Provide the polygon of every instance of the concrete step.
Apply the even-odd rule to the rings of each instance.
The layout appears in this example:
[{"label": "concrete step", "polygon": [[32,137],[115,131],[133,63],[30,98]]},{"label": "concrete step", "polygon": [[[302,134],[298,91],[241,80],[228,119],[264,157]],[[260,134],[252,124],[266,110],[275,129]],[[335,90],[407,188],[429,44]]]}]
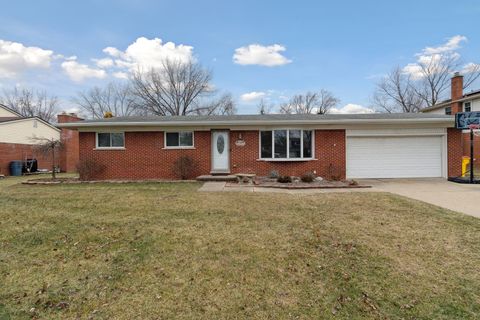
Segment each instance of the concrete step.
[{"label": "concrete step", "polygon": [[237,177],[234,175],[201,175],[196,178],[197,181],[218,181],[222,182],[237,181]]}]

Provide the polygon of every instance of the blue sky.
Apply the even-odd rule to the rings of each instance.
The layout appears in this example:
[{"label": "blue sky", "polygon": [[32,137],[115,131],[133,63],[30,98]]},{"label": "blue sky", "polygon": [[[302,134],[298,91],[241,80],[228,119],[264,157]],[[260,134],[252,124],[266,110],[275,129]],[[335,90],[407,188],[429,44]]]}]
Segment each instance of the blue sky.
[{"label": "blue sky", "polygon": [[[63,99],[65,108],[70,107],[70,99],[76,92],[126,76],[133,66],[155,64],[155,56],[178,55],[187,59],[192,57],[213,70],[214,76],[213,83],[218,90],[231,92],[234,96],[240,113],[256,113],[258,100],[252,99],[262,97],[273,102],[281,102],[293,94],[311,90],[328,89],[341,99],[340,110],[344,105],[352,104],[368,107],[375,83],[379,77],[398,65],[402,67],[415,62],[426,47],[440,47],[456,36],[457,41],[449,49],[458,52],[464,62],[480,62],[480,33],[478,25],[480,2],[474,0],[458,1],[284,1],[146,1],[4,1],[0,15],[0,88],[8,88],[14,85],[46,89]],[[103,51],[108,46],[116,49]]]}]

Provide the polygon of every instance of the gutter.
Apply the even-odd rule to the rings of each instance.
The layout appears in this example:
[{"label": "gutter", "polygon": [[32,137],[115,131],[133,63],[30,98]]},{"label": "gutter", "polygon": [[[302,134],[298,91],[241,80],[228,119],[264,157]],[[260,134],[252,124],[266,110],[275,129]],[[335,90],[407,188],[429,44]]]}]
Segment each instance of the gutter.
[{"label": "gutter", "polygon": [[302,125],[332,125],[379,124],[444,124],[454,126],[454,117],[449,118],[428,118],[406,119],[350,119],[328,120],[273,120],[269,121],[255,120],[220,121],[167,121],[163,122],[159,121],[147,121],[143,122],[139,121],[111,122],[74,122],[57,124],[61,128],[78,128],[101,127],[167,127],[196,126],[200,127],[217,126],[224,126],[233,127],[237,126],[272,125],[285,125],[289,126]]},{"label": "gutter", "polygon": [[467,96],[453,101],[443,102],[433,106],[422,109],[421,112],[429,111],[438,109],[442,107],[450,105],[454,103],[467,101],[476,99],[480,97],[480,94],[475,94],[477,95]]}]

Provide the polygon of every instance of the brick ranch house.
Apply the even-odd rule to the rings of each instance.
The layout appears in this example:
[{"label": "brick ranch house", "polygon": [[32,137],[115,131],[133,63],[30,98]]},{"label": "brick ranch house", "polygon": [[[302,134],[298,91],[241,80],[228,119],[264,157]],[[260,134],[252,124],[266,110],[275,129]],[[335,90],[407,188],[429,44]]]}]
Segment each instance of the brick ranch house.
[{"label": "brick ranch house", "polygon": [[135,117],[125,117],[64,123],[58,125],[64,129],[75,129],[79,131],[79,152],[80,162],[88,161],[103,168],[92,179],[179,179],[178,175],[173,168],[176,160],[185,155],[194,160],[196,166],[190,178],[207,174],[252,173],[264,176],[275,170],[281,174],[298,176],[310,171],[327,179],[364,178],[440,177],[460,176],[462,157],[461,131],[454,129],[454,117],[445,115],[423,114],[366,114],[360,115],[266,115]]},{"label": "brick ranch house", "polygon": [[[40,138],[57,139],[61,139],[65,146],[60,152],[58,160],[56,164],[62,171],[71,172],[75,172],[79,156],[78,151],[78,130],[60,129],[54,125],[43,120],[37,117],[24,117],[4,105],[0,105],[0,175],[10,175],[9,164],[14,160],[25,161],[28,159],[36,159],[38,162],[38,167],[42,169],[50,169],[51,165],[50,157],[42,154],[36,150],[36,145],[40,142],[33,139],[35,137]],[[57,118],[58,122],[69,122],[83,120],[75,115],[69,114],[60,114]]]}]

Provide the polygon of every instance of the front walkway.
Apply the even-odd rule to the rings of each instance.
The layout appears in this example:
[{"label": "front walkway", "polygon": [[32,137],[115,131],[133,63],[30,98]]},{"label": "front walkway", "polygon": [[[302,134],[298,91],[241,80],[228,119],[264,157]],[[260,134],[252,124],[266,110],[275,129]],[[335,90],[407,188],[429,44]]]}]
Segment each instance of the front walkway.
[{"label": "front walkway", "polygon": [[235,186],[229,185],[225,182],[205,182],[204,185],[197,191],[204,192],[245,192],[268,193],[276,193],[299,194],[313,194],[320,193],[343,192],[371,192],[373,188],[336,188],[308,189],[290,189],[274,188],[262,187],[250,185],[241,185]]},{"label": "front walkway", "polygon": [[387,192],[396,194],[422,201],[448,209],[474,216],[480,218],[480,185],[457,184],[441,178],[435,178],[431,179],[371,179],[359,180],[360,184],[373,186],[372,188],[356,189],[302,189],[298,190],[286,189],[267,188],[252,186],[226,186],[226,182],[206,182],[198,191],[226,192],[230,191],[271,193],[304,194],[309,194],[339,192]]}]

